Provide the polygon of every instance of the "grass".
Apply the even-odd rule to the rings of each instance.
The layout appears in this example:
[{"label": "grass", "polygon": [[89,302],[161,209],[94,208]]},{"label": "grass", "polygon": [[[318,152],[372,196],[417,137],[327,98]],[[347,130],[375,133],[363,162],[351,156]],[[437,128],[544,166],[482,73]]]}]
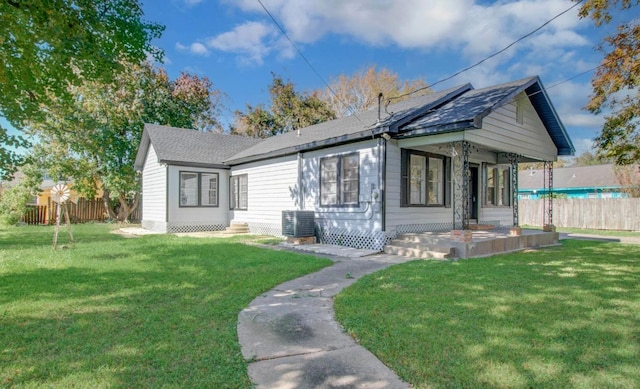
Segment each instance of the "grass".
[{"label": "grass", "polygon": [[363,278],[336,297],[335,306],[337,318],[351,334],[415,388],[640,388],[640,246],[588,241],[564,240],[561,247],[453,262],[417,261],[395,266]]},{"label": "grass", "polygon": [[[636,231],[605,230],[591,229],[570,228],[560,227],[556,227],[557,232],[569,233],[584,234],[593,235],[608,236],[631,237],[635,237],[640,238],[640,232]],[[523,226],[523,228],[534,229],[542,229],[538,226]]]},{"label": "grass", "polygon": [[53,251],[51,247],[53,232],[51,227],[0,228],[0,387],[33,388],[37,387],[68,388],[214,387],[225,388],[247,388],[251,386],[247,373],[247,363],[241,355],[236,329],[238,313],[261,293],[284,281],[319,269],[330,264],[329,260],[287,252],[268,250],[241,244],[236,238],[205,239],[158,235],[139,238],[126,238],[108,232],[115,226],[99,225],[74,226],[75,244],[69,244],[65,229],[61,229],[59,243],[71,248]]}]

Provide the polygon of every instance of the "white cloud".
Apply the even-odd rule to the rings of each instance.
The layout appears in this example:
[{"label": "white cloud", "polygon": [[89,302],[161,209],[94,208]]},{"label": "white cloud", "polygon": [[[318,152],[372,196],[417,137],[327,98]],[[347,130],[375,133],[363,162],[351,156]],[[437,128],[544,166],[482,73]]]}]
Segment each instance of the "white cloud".
[{"label": "white cloud", "polygon": [[205,56],[209,55],[209,51],[206,46],[201,43],[197,42],[195,42],[189,45],[184,45],[179,42],[176,43],[176,48],[178,51],[187,52],[197,55]]},{"label": "white cloud", "polygon": [[202,3],[203,0],[183,0],[186,6],[191,7],[199,4]]},{"label": "white cloud", "polygon": [[575,137],[572,140],[574,147],[576,151],[574,156],[578,156],[586,152],[594,153],[595,152],[593,139],[589,138]]},{"label": "white cloud", "polygon": [[[336,35],[374,46],[388,46],[409,49],[460,48],[471,62],[499,50],[568,8],[572,3],[562,0],[533,0],[503,1],[487,3],[476,0],[327,0],[319,1],[297,0],[262,0],[264,4],[294,42],[304,44],[313,43],[328,35]],[[223,0],[226,4],[262,18],[264,22],[248,22],[213,38],[214,45],[208,47],[234,53],[261,64],[265,55],[277,53],[282,57],[289,58],[282,50],[290,52],[293,48],[272,36],[275,26],[269,34],[265,32],[267,25],[274,26],[256,0]],[[499,57],[501,62],[507,61],[523,48],[532,49],[544,54],[552,48],[568,50],[572,47],[588,44],[587,40],[576,31],[581,24],[576,7],[543,28],[540,32],[518,44]],[[239,40],[240,36],[249,38],[255,50]],[[259,25],[262,31],[255,29]],[[251,30],[254,35],[247,35]]]},{"label": "white cloud", "polygon": [[206,44],[210,48],[237,54],[248,61],[259,64],[263,64],[263,58],[272,51],[272,46],[279,44],[279,37],[272,25],[259,22],[248,22],[237,26],[232,30],[218,35],[207,40]]},{"label": "white cloud", "polygon": [[588,113],[574,113],[562,115],[562,119],[563,123],[567,126],[573,126],[587,128],[592,128],[597,129],[602,128],[604,122],[604,118]]}]

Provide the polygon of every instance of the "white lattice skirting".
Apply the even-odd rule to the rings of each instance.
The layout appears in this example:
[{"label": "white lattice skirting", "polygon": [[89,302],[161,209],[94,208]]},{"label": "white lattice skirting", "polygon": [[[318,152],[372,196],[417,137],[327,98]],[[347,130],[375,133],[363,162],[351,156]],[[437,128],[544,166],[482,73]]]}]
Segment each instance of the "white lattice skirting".
[{"label": "white lattice skirting", "polygon": [[203,224],[199,225],[176,223],[169,223],[167,226],[167,233],[188,233],[192,232],[213,231],[220,231],[225,230],[227,226],[223,224]]},{"label": "white lattice skirting", "polygon": [[321,243],[326,244],[338,245],[362,249],[367,249],[380,251],[390,242],[391,237],[381,231],[371,231],[358,233],[344,229],[329,229],[316,226],[316,235]]},{"label": "white lattice skirting", "polygon": [[252,234],[263,235],[269,235],[273,236],[282,237],[282,228],[281,224],[261,223],[252,223],[248,223],[249,229]]}]

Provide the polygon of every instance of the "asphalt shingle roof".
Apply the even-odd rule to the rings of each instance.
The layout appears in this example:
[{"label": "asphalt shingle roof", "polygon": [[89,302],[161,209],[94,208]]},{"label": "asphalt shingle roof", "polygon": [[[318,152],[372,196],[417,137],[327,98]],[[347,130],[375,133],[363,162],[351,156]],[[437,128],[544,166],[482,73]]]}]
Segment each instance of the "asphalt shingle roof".
[{"label": "asphalt shingle roof", "polygon": [[380,113],[375,109],[318,124],[262,140],[224,134],[206,133],[155,125],[146,125],[136,163],[136,169],[142,168],[151,141],[161,162],[197,165],[231,165],[291,154],[364,139],[383,133],[388,133],[393,136],[412,136],[412,132],[417,132],[421,135],[474,128],[480,128],[482,119],[493,110],[511,101],[518,93],[526,92],[558,148],[560,155],[573,155],[573,145],[548,98],[538,77],[530,77],[512,82],[475,90],[469,83],[407,100],[383,108]]},{"label": "asphalt shingle roof", "polygon": [[224,161],[240,151],[254,145],[261,140],[226,134],[206,133],[193,130],[150,124],[145,124],[141,145],[137,156],[135,166],[137,170],[142,168],[150,142],[153,146],[159,161],[163,163],[184,163],[197,166],[223,165]]},{"label": "asphalt shingle roof", "polygon": [[257,159],[279,155],[284,155],[301,150],[312,149],[345,141],[372,136],[371,130],[378,128],[384,128],[400,120],[425,111],[439,103],[444,99],[448,99],[465,91],[471,87],[467,85],[460,86],[403,101],[389,106],[382,110],[381,118],[378,122],[378,110],[369,110],[345,117],[325,122],[304,128],[297,132],[290,132],[266,139],[252,147],[240,152],[232,157],[228,162],[237,162],[249,159]]},{"label": "asphalt shingle roof", "polygon": [[419,128],[430,127],[438,128],[444,125],[449,125],[462,122],[466,123],[473,122],[489,113],[492,108],[515,96],[511,96],[523,89],[523,85],[535,78],[533,77],[481,89],[474,89],[467,92],[463,95],[421,118],[404,127],[403,130],[411,130]]},{"label": "asphalt shingle roof", "polygon": [[[558,168],[553,169],[553,188],[558,189],[581,188],[614,187],[619,187],[621,186],[614,172],[614,165],[609,164],[599,165]],[[544,182],[544,171],[540,169],[531,169],[519,171],[518,184],[519,190],[539,190],[545,187]]]}]

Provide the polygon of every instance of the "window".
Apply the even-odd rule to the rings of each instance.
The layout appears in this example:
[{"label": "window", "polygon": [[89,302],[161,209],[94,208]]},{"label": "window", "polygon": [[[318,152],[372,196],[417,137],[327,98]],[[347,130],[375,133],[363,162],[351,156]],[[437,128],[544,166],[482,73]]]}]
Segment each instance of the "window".
[{"label": "window", "polygon": [[485,205],[492,206],[509,206],[511,202],[510,191],[510,171],[509,167],[490,165],[486,165],[485,174]]},{"label": "window", "polygon": [[180,198],[179,203],[181,207],[218,206],[218,173],[188,172],[180,172]]},{"label": "window", "polygon": [[230,208],[235,209],[246,210],[248,207],[248,176],[244,174],[230,177]]},{"label": "window", "polygon": [[402,178],[401,199],[401,206],[443,206],[448,205],[450,192],[448,183],[450,179],[448,171],[449,159],[445,157],[412,150],[403,150],[401,173]]},{"label": "window", "polygon": [[520,97],[516,102],[516,123],[521,124],[525,123],[524,122],[524,100]]},{"label": "window", "polygon": [[322,158],[320,162],[320,202],[322,206],[350,206],[359,204],[359,153],[353,153],[351,154]]}]

